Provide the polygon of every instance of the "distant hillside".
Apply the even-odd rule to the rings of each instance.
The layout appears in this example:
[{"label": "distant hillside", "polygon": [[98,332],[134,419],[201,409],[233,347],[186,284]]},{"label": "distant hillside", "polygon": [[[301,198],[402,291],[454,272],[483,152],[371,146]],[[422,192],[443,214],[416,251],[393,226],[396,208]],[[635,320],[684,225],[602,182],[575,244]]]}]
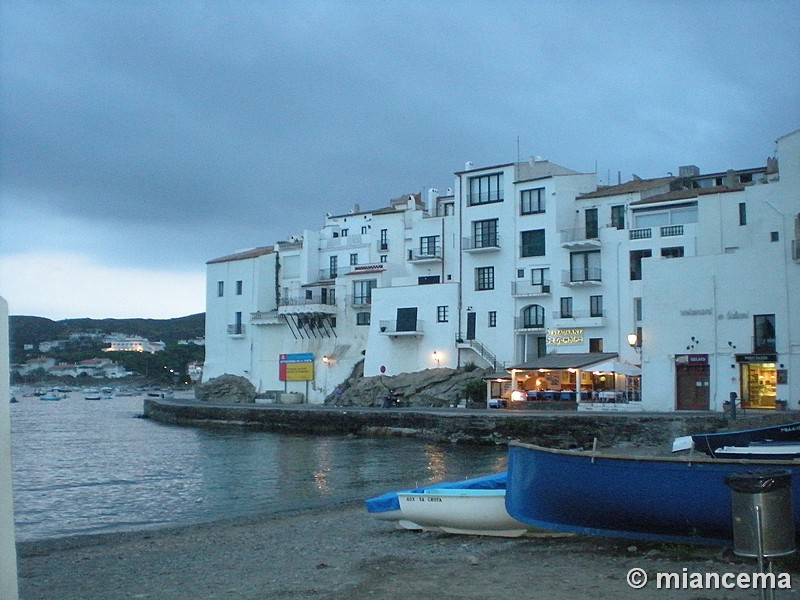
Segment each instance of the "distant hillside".
[{"label": "distant hillside", "polygon": [[153,341],[175,342],[181,339],[190,339],[205,336],[205,313],[201,313],[184,317],[169,319],[68,319],[56,321],[41,317],[31,316],[9,316],[9,332],[11,349],[20,349],[26,344],[37,344],[43,341],[66,339],[71,333],[90,332],[110,333],[115,332],[131,335],[138,335]]}]

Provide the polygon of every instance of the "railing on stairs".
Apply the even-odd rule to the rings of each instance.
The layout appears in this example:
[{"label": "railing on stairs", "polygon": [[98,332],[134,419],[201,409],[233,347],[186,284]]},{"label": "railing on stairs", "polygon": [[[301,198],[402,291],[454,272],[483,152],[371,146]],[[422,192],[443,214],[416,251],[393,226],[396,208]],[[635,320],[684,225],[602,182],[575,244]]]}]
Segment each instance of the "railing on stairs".
[{"label": "railing on stairs", "polygon": [[497,361],[496,356],[477,340],[473,339],[465,340],[460,336],[457,336],[456,342],[462,346],[466,345],[482,358],[491,367],[496,370],[497,368]]}]

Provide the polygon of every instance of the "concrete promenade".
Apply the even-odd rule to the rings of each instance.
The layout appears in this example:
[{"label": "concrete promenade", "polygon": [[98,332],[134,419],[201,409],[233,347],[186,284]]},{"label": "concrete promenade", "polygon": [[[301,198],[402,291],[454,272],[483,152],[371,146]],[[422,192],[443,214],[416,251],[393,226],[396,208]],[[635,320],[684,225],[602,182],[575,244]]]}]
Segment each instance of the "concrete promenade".
[{"label": "concrete promenade", "polygon": [[715,412],[675,412],[671,413],[504,410],[500,409],[335,407],[318,405],[240,404],[211,403],[180,399],[146,398],[144,402],[143,416],[163,423],[207,427],[236,426],[275,432],[344,435],[404,435],[445,442],[484,443],[505,443],[514,439],[554,447],[588,447],[597,437],[599,447],[617,446],[621,444],[668,447],[674,438],[686,434],[732,428],[746,428],[797,420],[799,416],[791,412],[749,413],[732,422],[726,415]]}]

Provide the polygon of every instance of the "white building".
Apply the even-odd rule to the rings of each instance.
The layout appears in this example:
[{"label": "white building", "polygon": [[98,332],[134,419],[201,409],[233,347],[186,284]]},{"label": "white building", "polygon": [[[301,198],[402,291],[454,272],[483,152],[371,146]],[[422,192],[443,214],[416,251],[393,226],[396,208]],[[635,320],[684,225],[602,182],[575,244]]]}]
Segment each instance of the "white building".
[{"label": "white building", "polygon": [[[732,391],[751,406],[772,407],[777,399],[800,400],[800,384],[789,372],[798,372],[798,270],[796,218],[800,209],[800,131],[778,139],[779,156],[765,167],[703,175],[694,167],[681,168],[679,175],[597,188],[594,174],[581,174],[541,159],[477,168],[470,164],[455,175],[453,193],[405,194],[381,209],[326,216],[323,228],[264,247],[208,261],[205,379],[225,373],[246,375],[260,391],[296,392],[311,402],[320,402],[364,358],[364,375],[393,374],[469,363],[508,369],[511,375],[496,390],[506,398],[516,389],[515,398],[583,400],[623,400],[640,410],[721,409]],[[638,401],[638,366],[642,366],[642,402]],[[638,344],[629,345],[629,334],[638,334]],[[777,330],[771,338],[764,333],[764,327]]]},{"label": "white building", "polygon": [[140,336],[109,336],[103,339],[105,342],[109,343],[109,347],[103,350],[107,352],[128,351],[154,353],[165,350],[165,343],[161,341],[151,341]]}]

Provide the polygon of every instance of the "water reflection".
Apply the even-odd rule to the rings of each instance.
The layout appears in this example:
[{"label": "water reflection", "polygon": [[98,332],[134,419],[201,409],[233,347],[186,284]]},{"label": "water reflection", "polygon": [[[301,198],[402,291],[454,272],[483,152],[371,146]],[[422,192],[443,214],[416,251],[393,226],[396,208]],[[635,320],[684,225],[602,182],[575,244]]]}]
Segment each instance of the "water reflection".
[{"label": "water reflection", "polygon": [[99,402],[86,402],[79,396],[53,403],[26,398],[11,407],[14,493],[17,534],[21,540],[88,532],[108,531],[278,513],[296,509],[357,500],[389,490],[414,486],[444,479],[457,479],[505,469],[506,450],[501,447],[476,447],[434,444],[407,438],[369,438],[274,434],[233,429],[208,430],[167,426],[134,417],[141,413],[141,398],[122,398]]}]

